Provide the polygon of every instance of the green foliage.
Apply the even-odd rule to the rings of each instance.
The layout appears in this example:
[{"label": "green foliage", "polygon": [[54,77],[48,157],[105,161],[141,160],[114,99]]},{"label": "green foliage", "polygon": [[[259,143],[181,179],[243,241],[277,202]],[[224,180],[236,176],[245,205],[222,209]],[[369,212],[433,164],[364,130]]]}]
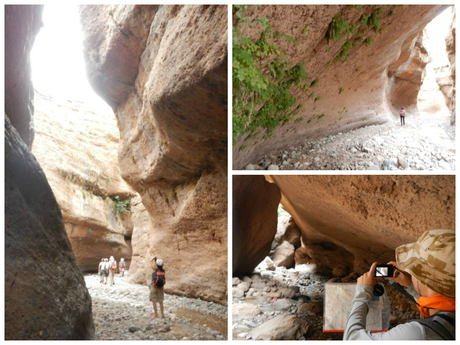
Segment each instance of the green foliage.
[{"label": "green foliage", "polygon": [[320,114],[322,115],[318,115],[317,118],[318,119],[319,119],[325,116],[325,114]]},{"label": "green foliage", "polygon": [[316,102],[316,101],[320,101],[321,99],[321,97],[317,97],[313,100]]},{"label": "green foliage", "polygon": [[353,42],[352,39],[350,39],[346,41],[342,47],[342,49],[340,53],[335,57],[335,60],[344,60],[348,57],[349,51],[353,46]]},{"label": "green foliage", "polygon": [[309,94],[308,97],[309,98],[313,98],[314,97],[314,93],[313,92]]},{"label": "green foliage", "polygon": [[378,8],[368,17],[367,26],[372,28],[372,29],[375,33],[380,27],[380,20],[381,8]]},{"label": "green foliage", "polygon": [[109,198],[112,200],[113,204],[113,212],[116,214],[128,214],[126,213],[130,212],[130,199],[124,200],[120,200],[120,196],[114,195],[116,196],[110,196]]},{"label": "green foliage", "polygon": [[[306,81],[308,77],[302,62],[292,66],[283,51],[279,48],[277,43],[282,40],[298,45],[297,41],[291,36],[275,31],[265,18],[258,18],[257,23],[265,28],[258,39],[254,41],[241,34],[238,27],[233,28],[232,80],[233,84],[233,144],[237,143],[236,139],[246,134],[252,137],[257,136],[261,129],[265,130],[264,138],[270,137],[276,127],[286,123],[301,109],[301,105],[296,107],[298,100],[291,88],[297,88],[303,91],[307,90],[310,86]],[[233,5],[233,13],[242,19],[243,15],[238,16],[239,11],[248,7]],[[239,150],[243,150],[246,146],[242,145]]]},{"label": "green foliage", "polygon": [[354,26],[350,26],[346,21],[346,20],[342,18],[340,12],[334,16],[334,17],[330,24],[328,29],[326,33],[326,38],[331,39],[337,41],[341,41],[343,38],[343,34],[347,33],[351,34],[354,30]]},{"label": "green foliage", "polygon": [[239,149],[239,151],[243,151],[247,146],[245,145],[241,145]]},{"label": "green foliage", "polygon": [[367,18],[366,14],[362,14],[360,18],[359,17],[358,22],[366,27],[367,27],[368,17]]},{"label": "green foliage", "polygon": [[318,77],[316,80],[315,78],[315,80],[311,82],[310,86],[311,88],[318,87],[319,81]]},{"label": "green foliage", "polygon": [[308,24],[303,28],[302,33],[302,35],[304,35],[310,31],[310,27]]},{"label": "green foliage", "polygon": [[294,121],[297,122],[303,121],[303,120],[302,116],[301,118],[298,118]]},{"label": "green foliage", "polygon": [[342,87],[340,87],[339,90],[339,94],[343,92],[344,91]]},{"label": "green foliage", "polygon": [[371,37],[367,37],[364,41],[364,45],[365,43],[366,45],[371,46],[373,43],[373,41]]}]

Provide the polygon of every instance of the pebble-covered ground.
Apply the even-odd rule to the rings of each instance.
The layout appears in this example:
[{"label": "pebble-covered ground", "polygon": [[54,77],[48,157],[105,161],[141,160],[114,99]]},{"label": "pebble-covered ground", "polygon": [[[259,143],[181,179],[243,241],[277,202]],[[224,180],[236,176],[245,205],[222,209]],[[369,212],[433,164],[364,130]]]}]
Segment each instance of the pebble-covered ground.
[{"label": "pebble-covered ground", "polygon": [[423,114],[419,116],[406,116],[406,124],[401,126],[399,120],[380,125],[369,126],[309,142],[297,147],[291,147],[262,157],[257,161],[246,166],[246,170],[384,170],[455,170],[456,166],[455,155],[455,126],[450,126],[450,119],[448,115],[433,115]]},{"label": "pebble-covered ground", "polygon": [[164,306],[165,310],[165,319],[151,319],[153,312],[152,304],[149,300],[149,291],[147,286],[127,283],[126,276],[122,278],[117,275],[115,277],[115,285],[111,286],[100,284],[98,274],[85,275],[85,281],[92,299],[92,306],[94,322],[96,330],[95,340],[226,340],[228,327],[227,312],[227,306],[195,299],[165,294]]},{"label": "pebble-covered ground", "polygon": [[[270,330],[262,329],[263,325],[275,318],[282,316],[294,316],[305,321],[309,328],[304,335],[300,330],[294,334],[292,330],[297,323],[286,322],[286,329],[278,330],[278,334],[282,334],[293,340],[339,340],[343,339],[343,333],[333,333],[323,332],[324,283],[330,282],[340,282],[345,283],[356,282],[358,276],[355,272],[343,278],[335,278],[331,275],[316,274],[313,270],[303,264],[301,269],[287,269],[283,267],[278,267],[274,270],[256,270],[251,277],[245,277],[233,278],[232,286],[232,339],[237,340],[247,340],[254,339],[270,332]],[[391,306],[390,327],[420,317],[416,306],[386,282],[384,284]],[[279,322],[278,326],[283,327],[283,323]]]}]

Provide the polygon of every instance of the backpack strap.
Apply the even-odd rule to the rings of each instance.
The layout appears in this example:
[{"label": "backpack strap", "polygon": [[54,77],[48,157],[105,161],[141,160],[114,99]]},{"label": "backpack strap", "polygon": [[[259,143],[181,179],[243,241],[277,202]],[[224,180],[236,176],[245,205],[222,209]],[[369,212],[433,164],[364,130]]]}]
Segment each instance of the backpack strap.
[{"label": "backpack strap", "polygon": [[417,322],[423,325],[432,330],[437,334],[444,340],[455,340],[455,314],[451,312],[439,312],[427,318],[418,320],[413,320],[409,322]]}]

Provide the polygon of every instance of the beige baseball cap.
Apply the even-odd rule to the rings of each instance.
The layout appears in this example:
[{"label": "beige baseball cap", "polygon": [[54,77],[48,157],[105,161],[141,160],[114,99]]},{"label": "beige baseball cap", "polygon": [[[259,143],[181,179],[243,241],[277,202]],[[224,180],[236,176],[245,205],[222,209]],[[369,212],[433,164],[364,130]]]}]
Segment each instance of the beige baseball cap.
[{"label": "beige baseball cap", "polygon": [[455,299],[455,231],[451,230],[437,229],[424,232],[417,242],[401,246],[396,249],[396,261],[401,270],[406,271],[415,276],[420,282],[436,292],[448,298]]}]

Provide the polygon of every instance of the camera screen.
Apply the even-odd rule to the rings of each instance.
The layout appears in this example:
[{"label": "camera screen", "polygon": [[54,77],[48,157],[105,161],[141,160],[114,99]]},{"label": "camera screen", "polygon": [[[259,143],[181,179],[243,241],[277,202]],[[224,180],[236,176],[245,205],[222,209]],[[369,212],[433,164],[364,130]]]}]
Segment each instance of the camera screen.
[{"label": "camera screen", "polygon": [[376,270],[376,274],[374,274],[378,277],[381,276],[379,277],[384,277],[388,276],[388,267],[377,267]]}]

